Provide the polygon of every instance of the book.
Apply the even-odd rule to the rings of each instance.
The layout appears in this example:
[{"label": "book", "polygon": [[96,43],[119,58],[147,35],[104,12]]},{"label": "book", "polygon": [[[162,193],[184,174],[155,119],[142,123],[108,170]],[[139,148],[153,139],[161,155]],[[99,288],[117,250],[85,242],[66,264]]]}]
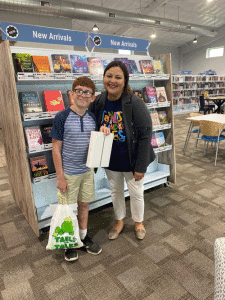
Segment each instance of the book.
[{"label": "book", "polygon": [[166,87],[156,87],[157,99],[159,103],[169,102],[168,101],[166,93],[165,88]]},{"label": "book", "polygon": [[35,56],[33,55],[32,57],[34,72],[39,73],[51,73],[51,70],[48,56]]},{"label": "book", "polygon": [[154,73],[157,74],[164,74],[163,62],[162,59],[155,59],[157,60],[153,60],[153,65]]},{"label": "book", "polygon": [[75,73],[88,73],[88,68],[87,59],[86,55],[80,56],[82,55],[70,55],[70,59],[72,68],[72,72]]},{"label": "book", "polygon": [[52,125],[41,125],[40,129],[41,129],[42,138],[44,145],[49,144],[53,143],[52,142],[52,138],[49,136],[52,128]]},{"label": "book", "polygon": [[144,100],[141,90],[133,90],[133,92],[136,96],[140,97],[144,102]]},{"label": "book", "polygon": [[168,124],[168,120],[166,111],[159,111],[158,114],[159,120],[161,125],[162,124]]},{"label": "book", "polygon": [[113,61],[111,59],[107,59],[103,57],[102,56],[103,67],[104,71],[105,69],[110,62]]},{"label": "book", "polygon": [[163,132],[156,132],[152,134],[152,136],[151,143],[153,148],[158,148],[162,147],[166,145],[165,138]]},{"label": "book", "polygon": [[147,87],[143,88],[143,97],[145,102],[148,103],[157,103],[157,96],[155,87]]},{"label": "book", "polygon": [[30,158],[30,163],[32,174],[32,175],[34,178],[46,175],[48,174],[48,168],[47,161],[45,156],[36,156],[38,157],[34,157]]},{"label": "book", "polygon": [[102,132],[92,131],[91,134],[89,146],[87,159],[86,166],[90,168],[104,167],[108,167],[110,159],[113,140],[114,134],[112,133],[107,136],[105,136]]},{"label": "book", "polygon": [[51,55],[53,66],[54,72],[57,73],[71,73],[71,66],[70,62],[69,55],[61,55],[53,54]]},{"label": "book", "polygon": [[128,61],[128,58],[124,57],[118,57],[113,59],[115,60],[113,61],[120,61],[124,63],[127,68],[128,72],[131,73],[130,65]]},{"label": "book", "polygon": [[20,102],[22,110],[24,114],[31,114],[32,116],[32,113],[42,112],[43,111],[40,99],[38,94],[35,90],[35,92],[31,91],[26,91],[28,92],[20,92],[19,95]]},{"label": "book", "polygon": [[140,60],[139,62],[141,70],[143,74],[152,74],[154,73],[153,64],[152,66],[152,61],[150,60]]},{"label": "book", "polygon": [[159,116],[157,112],[158,111],[152,111],[154,112],[150,112],[150,115],[152,120],[152,124],[153,128],[156,126],[162,125],[160,123]]},{"label": "book", "polygon": [[90,73],[94,75],[102,75],[104,72],[102,58],[100,57],[91,57],[87,58],[88,69],[89,73]]},{"label": "book", "polygon": [[14,53],[12,54],[14,65],[15,71],[16,73],[21,72],[29,72],[33,73],[33,66],[32,59],[32,55],[28,53]]},{"label": "book", "polygon": [[55,90],[57,91],[45,91],[43,92],[46,109],[46,111],[60,111],[64,109],[65,108],[61,91],[59,90]]},{"label": "book", "polygon": [[42,138],[41,131],[39,126],[34,126],[30,127],[26,127],[25,129],[25,133],[28,147],[28,151],[30,152],[35,151],[40,151],[44,149],[43,141]]},{"label": "book", "polygon": [[136,62],[133,60],[128,60],[129,70],[128,70],[130,74],[138,74],[139,72],[137,68]]}]

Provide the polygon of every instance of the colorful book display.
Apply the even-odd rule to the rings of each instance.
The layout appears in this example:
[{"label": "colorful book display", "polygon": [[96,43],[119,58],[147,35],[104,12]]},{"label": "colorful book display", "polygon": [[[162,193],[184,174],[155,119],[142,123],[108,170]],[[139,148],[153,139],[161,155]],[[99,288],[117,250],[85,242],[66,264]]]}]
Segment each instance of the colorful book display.
[{"label": "colorful book display", "polygon": [[158,112],[159,120],[161,125],[166,124],[168,124],[168,120],[166,111],[160,111]]},{"label": "colorful book display", "polygon": [[51,55],[52,59],[53,67],[55,73],[71,73],[71,67],[69,57],[68,55],[59,55],[53,54]]},{"label": "colorful book display", "polygon": [[60,111],[64,109],[65,108],[61,91],[59,90],[55,91],[45,91],[43,92],[46,109],[46,111]]},{"label": "colorful book display", "polygon": [[166,145],[165,138],[163,132],[156,132],[152,134],[152,136],[151,143],[153,148],[158,148],[162,147]]},{"label": "colorful book display", "polygon": [[157,74],[164,74],[163,62],[162,59],[155,59],[157,60],[153,60],[153,65],[154,73]]},{"label": "colorful book display", "polygon": [[150,115],[152,120],[152,124],[153,128],[160,125],[159,115],[158,115],[157,111],[152,111],[154,112],[150,112]]},{"label": "colorful book display", "polygon": [[19,93],[19,97],[23,113],[25,114],[29,114],[33,113],[42,112],[42,106],[37,92],[28,91],[26,92],[21,92]]},{"label": "colorful book display", "polygon": [[102,75],[104,72],[102,58],[100,57],[91,57],[87,58],[87,61],[89,73],[90,73],[94,75]]},{"label": "colorful book display", "polygon": [[25,132],[28,148],[29,152],[36,151],[40,151],[44,149],[43,141],[42,138],[41,131],[39,126],[34,126],[32,127],[27,127],[25,128]]},{"label": "colorful book display", "polygon": [[80,56],[82,55],[70,55],[70,59],[72,68],[72,72],[75,73],[88,73],[88,68],[86,55]]},{"label": "colorful book display", "polygon": [[32,58],[33,62],[34,72],[39,73],[51,73],[51,70],[48,56],[34,56],[33,54]]},{"label": "colorful book display", "polygon": [[32,174],[32,175],[34,178],[46,175],[48,174],[48,168],[47,161],[45,156],[40,156],[36,157],[30,158],[30,163]]},{"label": "colorful book display", "polygon": [[145,87],[143,90],[143,97],[145,102],[148,103],[157,103],[157,96],[155,87]]},{"label": "colorful book display", "polygon": [[139,62],[141,70],[143,74],[152,74],[154,73],[153,64],[152,66],[152,61],[150,60],[140,60]]},{"label": "colorful book display", "polygon": [[51,144],[52,142],[52,138],[49,136],[52,128],[52,125],[42,125],[40,129],[41,129],[42,138],[44,145]]},{"label": "colorful book display", "polygon": [[156,87],[157,99],[159,103],[163,103],[168,102],[167,96],[166,94],[165,87]]},{"label": "colorful book display", "polygon": [[14,53],[12,54],[13,58],[14,65],[15,71],[16,73],[21,72],[29,72],[33,73],[33,69],[32,58],[31,54],[27,53]]},{"label": "colorful book display", "polygon": [[137,67],[136,62],[133,60],[128,60],[129,69],[128,70],[130,74],[138,74],[139,73]]}]

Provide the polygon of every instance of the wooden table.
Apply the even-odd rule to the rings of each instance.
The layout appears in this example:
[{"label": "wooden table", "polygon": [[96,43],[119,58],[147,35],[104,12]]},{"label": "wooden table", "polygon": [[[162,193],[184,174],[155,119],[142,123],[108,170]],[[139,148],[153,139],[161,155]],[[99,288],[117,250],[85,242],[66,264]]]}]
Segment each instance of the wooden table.
[{"label": "wooden table", "polygon": [[225,125],[225,114],[218,114],[214,113],[212,114],[208,114],[199,116],[191,117],[186,118],[186,119],[191,121],[190,124],[187,135],[185,142],[183,151],[184,153],[185,154],[189,141],[191,133],[192,133],[193,125],[194,121],[211,121],[219,123]]},{"label": "wooden table", "polygon": [[222,107],[225,101],[225,96],[208,96],[204,99],[207,101],[213,101],[217,106],[217,108],[214,113],[218,113],[223,114],[224,112],[224,111],[223,107]]}]

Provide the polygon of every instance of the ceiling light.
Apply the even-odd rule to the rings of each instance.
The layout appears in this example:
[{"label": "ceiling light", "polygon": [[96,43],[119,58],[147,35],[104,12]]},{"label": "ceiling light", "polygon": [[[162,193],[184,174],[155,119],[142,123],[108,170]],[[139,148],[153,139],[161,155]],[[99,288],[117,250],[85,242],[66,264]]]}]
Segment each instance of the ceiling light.
[{"label": "ceiling light", "polygon": [[197,43],[197,38],[195,37],[193,41],[193,43]]},{"label": "ceiling light", "polygon": [[207,2],[212,2],[214,0],[207,0]]},{"label": "ceiling light", "polygon": [[151,35],[151,36],[152,39],[156,38],[156,34],[154,29],[152,34]]},{"label": "ceiling light", "polygon": [[99,29],[96,24],[95,24],[92,29],[94,31],[98,31]]}]

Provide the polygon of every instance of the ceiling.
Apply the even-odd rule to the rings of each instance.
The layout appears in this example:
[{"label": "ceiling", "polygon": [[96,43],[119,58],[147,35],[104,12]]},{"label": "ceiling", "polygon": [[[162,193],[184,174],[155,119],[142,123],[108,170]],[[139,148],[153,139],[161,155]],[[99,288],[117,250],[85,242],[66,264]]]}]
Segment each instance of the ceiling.
[{"label": "ceiling", "polygon": [[[209,3],[205,0],[112,0],[82,0],[83,5],[84,4],[113,9],[120,10],[127,12],[140,14],[170,19],[177,21],[207,26],[218,29],[225,24],[225,0],[214,0]],[[94,24],[97,23],[100,33],[104,34],[124,36],[136,38],[149,39],[152,44],[171,46],[179,47],[191,41],[195,38],[195,34],[191,33],[189,34],[177,32],[173,32],[171,28],[164,29],[166,28],[155,27],[157,37],[153,40],[150,36],[153,30],[153,28],[140,27],[123,24],[116,24],[97,21],[97,22],[87,20],[73,19],[73,29],[80,31],[87,31],[91,32]],[[198,34],[196,37],[199,38]],[[77,2],[82,2],[78,0]]]}]

